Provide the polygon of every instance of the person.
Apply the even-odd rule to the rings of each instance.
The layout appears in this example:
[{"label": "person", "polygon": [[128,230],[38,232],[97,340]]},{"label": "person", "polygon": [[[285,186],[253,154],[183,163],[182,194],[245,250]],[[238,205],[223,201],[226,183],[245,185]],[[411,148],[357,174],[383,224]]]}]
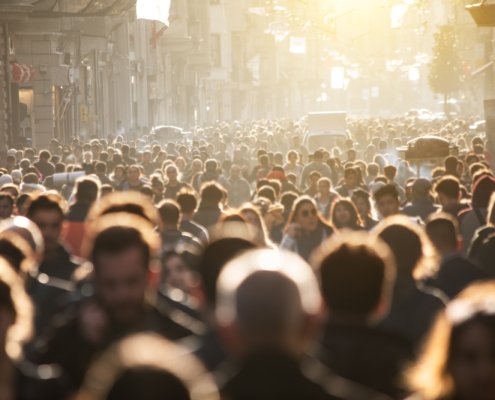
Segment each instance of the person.
[{"label": "person", "polygon": [[175,200],[178,193],[184,188],[192,188],[187,184],[178,180],[178,168],[174,165],[169,165],[166,169],[166,174],[168,181],[164,187],[164,196],[163,194],[164,199],[170,199]]},{"label": "person", "polygon": [[284,236],[280,245],[281,247],[298,253],[303,259],[308,260],[315,249],[319,247],[324,240],[333,234],[333,228],[327,223],[324,220],[318,212],[314,200],[306,196],[302,196],[295,201],[293,205],[292,211],[289,217]]},{"label": "person", "polygon": [[116,400],[129,399],[156,400],[166,398],[177,400],[219,400],[219,395],[217,387],[212,378],[197,359],[190,353],[188,349],[155,334],[147,333],[140,333],[124,339],[110,348],[95,361],[89,371],[84,383],[74,400]]},{"label": "person", "polygon": [[440,204],[442,212],[449,213],[457,219],[460,212],[470,207],[468,204],[461,202],[462,193],[459,180],[453,176],[444,176],[436,183],[434,190],[437,196],[438,202]]},{"label": "person", "polygon": [[[233,400],[254,399],[264,400],[301,399],[328,399],[345,398],[344,393],[353,389],[347,382],[334,376],[321,366],[316,376],[310,377],[303,372],[304,353],[312,337],[312,324],[317,316],[320,308],[320,295],[316,278],[308,264],[295,254],[278,250],[259,249],[249,251],[231,260],[225,267],[219,277],[216,310],[218,328],[225,339],[232,358],[237,361],[238,367],[227,372],[221,370],[217,372],[221,380],[220,388],[222,396]],[[341,385],[337,389],[337,382]]]},{"label": "person", "polygon": [[314,198],[320,212],[326,219],[330,219],[330,211],[334,202],[339,198],[339,195],[332,190],[331,180],[329,178],[323,177],[317,181],[318,192]]},{"label": "person", "polygon": [[399,194],[395,186],[391,184],[385,184],[375,191],[373,196],[379,216],[383,219],[396,215],[400,213],[400,205]]},{"label": "person", "polygon": [[320,177],[324,177],[331,178],[331,172],[330,168],[327,164],[323,162],[323,150],[316,150],[313,156],[313,161],[305,165],[302,171],[301,180],[301,186],[306,185],[311,173],[315,171],[320,173]]},{"label": "person", "polygon": [[480,227],[486,224],[486,220],[487,216],[490,197],[495,190],[495,178],[490,175],[483,175],[473,183],[473,187],[471,205],[471,209],[465,210],[459,214],[460,229],[463,239],[463,252],[466,254],[475,232]]},{"label": "person", "polygon": [[482,399],[495,399],[495,370],[494,366],[495,342],[495,314],[492,306],[495,302],[495,286],[493,282],[474,284],[463,291],[439,316],[434,327],[430,333],[422,353],[417,362],[405,374],[411,390],[419,400],[432,400],[455,399],[463,400]]},{"label": "person", "polygon": [[112,344],[130,334],[143,331],[152,331],[172,340],[176,340],[191,335],[191,331],[157,308],[146,297],[150,267],[161,246],[159,237],[155,233],[151,224],[141,217],[121,212],[105,215],[91,224],[83,248],[85,258],[93,264],[93,271],[90,282],[93,288],[90,295],[77,303],[75,309],[68,313],[50,335],[40,337],[34,359],[39,361],[57,363],[64,369],[71,393],[81,386],[85,374],[94,358]]},{"label": "person", "polygon": [[428,263],[435,263],[435,254],[434,249],[427,237],[420,227],[405,216],[396,216],[381,223],[375,229],[375,233],[391,248],[397,268],[397,276],[390,313],[380,324],[383,329],[403,336],[414,350],[418,350],[437,313],[443,309],[447,300],[440,291],[418,286],[415,276],[428,274],[428,268],[433,268]]},{"label": "person", "polygon": [[64,222],[61,238],[69,247],[73,255],[77,256],[81,256],[81,246],[85,232],[85,221],[89,211],[94,202],[99,198],[99,185],[97,181],[90,177],[85,177],[77,180],[74,194],[75,202],[70,206]]},{"label": "person", "polygon": [[287,175],[290,173],[294,174],[296,177],[296,182],[299,183],[301,178],[302,170],[303,168],[299,162],[299,154],[294,150],[290,150],[287,154],[287,163],[283,166],[284,170]]},{"label": "person", "polygon": [[221,206],[224,198],[224,192],[219,184],[215,182],[208,182],[203,185],[201,189],[199,206],[194,215],[193,221],[208,229],[214,225],[220,218],[223,213]]},{"label": "person", "polygon": [[353,193],[351,199],[355,206],[357,210],[362,223],[363,228],[368,231],[372,230],[379,222],[373,218],[369,193],[362,189],[356,189]]},{"label": "person", "polygon": [[46,193],[33,198],[27,213],[27,217],[36,224],[42,234],[44,245],[43,255],[35,275],[31,276],[28,285],[28,291],[32,298],[36,307],[35,323],[36,333],[41,334],[43,330],[49,328],[53,317],[67,305],[70,300],[74,287],[73,274],[82,262],[73,257],[62,241],[62,230],[65,217],[64,211],[65,207],[64,201],[59,195],[52,193]]},{"label": "person", "polygon": [[251,198],[251,189],[248,181],[242,177],[241,172],[240,166],[233,164],[230,170],[230,177],[228,181],[228,190],[229,206],[235,208],[240,206],[246,202]]},{"label": "person", "polygon": [[180,207],[180,211],[182,216],[180,221],[180,225],[179,227],[180,231],[188,233],[195,237],[199,239],[204,246],[209,242],[209,238],[208,231],[203,227],[197,223],[193,221],[193,217],[197,206],[197,202],[196,197],[192,191],[186,190],[182,190],[177,196],[176,200]]},{"label": "person", "polygon": [[0,192],[0,221],[7,219],[12,217],[14,210],[15,200],[13,196],[9,193],[5,192],[1,191],[3,192]]},{"label": "person", "polygon": [[36,168],[36,170],[41,174],[43,179],[54,174],[55,172],[55,168],[54,164],[50,162],[51,157],[52,157],[51,153],[47,150],[43,150],[39,152],[39,160],[32,165]]},{"label": "person", "polygon": [[169,199],[167,200],[163,200],[158,206],[158,210],[160,217],[160,233],[162,240],[162,251],[165,252],[169,251],[179,246],[184,246],[194,253],[198,253],[201,251],[202,245],[199,239],[179,229],[179,222],[181,218],[180,207],[177,202]]},{"label": "person", "polygon": [[434,277],[427,280],[426,284],[439,289],[451,299],[452,299],[466,287],[473,282],[486,279],[487,275],[479,268],[460,253],[461,241],[458,224],[457,220],[449,214],[438,213],[433,215],[427,220],[426,227],[426,233],[440,255],[442,259],[439,267]]},{"label": "person", "polygon": [[337,230],[348,229],[356,231],[364,229],[359,215],[357,209],[353,203],[348,199],[339,199],[333,203],[331,214],[331,223]]},{"label": "person", "polygon": [[[318,171],[313,171],[309,173],[308,180],[307,182],[303,182],[308,185],[304,191],[304,194],[310,197],[314,198],[318,193],[319,188],[318,187],[318,183],[322,176],[320,172]],[[303,183],[300,185],[303,186]]]},{"label": "person", "polygon": [[359,186],[358,177],[358,173],[356,169],[352,167],[347,167],[344,172],[344,178],[342,184],[335,188],[335,191],[342,197],[351,197],[354,190],[356,190]]},{"label": "person", "polygon": [[274,245],[270,240],[268,231],[264,220],[257,208],[249,204],[244,204],[239,210],[240,216],[244,218],[246,222],[249,229],[253,231],[252,237],[256,245],[263,247],[273,247]]},{"label": "person", "polygon": [[313,263],[317,272],[326,309],[326,320],[318,352],[318,358],[339,375],[389,395],[395,398],[402,398],[407,392],[405,387],[400,383],[401,373],[405,365],[413,359],[413,354],[406,341],[399,336],[379,329],[377,325],[388,313],[392,297],[396,268],[390,249],[379,238],[361,233],[347,233],[334,236],[326,242],[318,252]]},{"label": "person", "polygon": [[121,186],[121,190],[127,191],[129,190],[140,191],[142,187],[143,187],[145,183],[143,178],[141,175],[141,171],[139,165],[135,164],[131,164],[127,169],[126,178],[123,182]]},{"label": "person", "polygon": [[427,220],[428,216],[438,211],[438,206],[434,204],[432,197],[430,193],[431,189],[431,185],[430,181],[424,178],[417,178],[412,185],[411,198],[411,204],[405,206],[402,212],[411,217],[419,217],[423,221]]}]

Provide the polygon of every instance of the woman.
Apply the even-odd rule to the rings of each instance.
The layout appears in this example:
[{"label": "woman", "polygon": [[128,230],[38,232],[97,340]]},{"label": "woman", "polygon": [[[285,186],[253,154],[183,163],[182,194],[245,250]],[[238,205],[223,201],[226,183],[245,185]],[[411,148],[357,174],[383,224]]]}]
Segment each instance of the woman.
[{"label": "woman", "polygon": [[369,193],[362,189],[358,189],[354,191],[351,199],[355,206],[361,219],[363,228],[368,231],[372,229],[378,224],[377,220],[373,219],[371,206],[370,197]]},{"label": "woman", "polygon": [[240,215],[245,219],[249,226],[251,228],[255,231],[254,238],[256,245],[263,247],[273,247],[273,244],[269,238],[268,232],[264,221],[260,213],[256,208],[249,204],[245,204],[239,211]]},{"label": "woman", "polygon": [[346,199],[340,199],[334,202],[331,213],[331,220],[334,227],[339,230],[343,229],[358,230],[363,230],[362,224],[357,210],[354,204],[350,200]]},{"label": "woman", "polygon": [[308,260],[315,249],[317,249],[326,238],[333,234],[333,229],[329,224],[325,222],[318,211],[315,203],[313,199],[307,196],[302,196],[295,202],[281,243],[281,247],[298,253],[303,259]]},{"label": "woman", "polygon": [[408,371],[406,378],[415,394],[411,399],[426,400],[486,400],[495,398],[495,307],[495,285],[492,281],[473,285],[458,296],[437,319],[436,324],[430,333],[423,352],[416,365]]},{"label": "woman", "polygon": [[112,184],[115,189],[118,190],[122,190],[122,186],[125,180],[126,174],[126,169],[124,165],[120,164],[118,165],[116,165],[116,166],[113,173],[111,177]]},{"label": "woman", "polygon": [[287,162],[284,166],[284,170],[286,174],[293,173],[297,178],[297,182],[299,182],[302,172],[302,167],[299,163],[299,156],[296,150],[290,150],[287,154]]}]

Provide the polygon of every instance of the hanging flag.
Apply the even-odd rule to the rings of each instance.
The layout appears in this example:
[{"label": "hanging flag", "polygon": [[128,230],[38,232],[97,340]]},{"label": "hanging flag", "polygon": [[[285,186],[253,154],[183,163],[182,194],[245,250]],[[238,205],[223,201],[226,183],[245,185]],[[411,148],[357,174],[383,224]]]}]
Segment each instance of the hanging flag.
[{"label": "hanging flag", "polygon": [[136,7],[136,15],[137,19],[142,19],[162,22],[164,24],[168,27],[169,23],[170,8],[171,0],[137,0]]}]

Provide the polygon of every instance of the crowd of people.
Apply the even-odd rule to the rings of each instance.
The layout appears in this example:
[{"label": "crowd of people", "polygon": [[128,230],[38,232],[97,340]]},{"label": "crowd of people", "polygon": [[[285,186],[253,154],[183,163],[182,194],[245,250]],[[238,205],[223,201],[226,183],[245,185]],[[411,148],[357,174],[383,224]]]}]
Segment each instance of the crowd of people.
[{"label": "crowd of people", "polygon": [[[21,148],[8,150],[0,168],[0,400],[65,399],[91,400],[220,399],[230,400],[349,399],[495,400],[495,239],[495,178],[485,133],[468,129],[472,120],[432,121],[397,118],[348,121],[351,138],[332,148],[307,149],[303,143],[304,121],[259,121],[248,124],[224,123],[195,131],[179,141],[169,142],[152,133],[133,138],[122,135],[65,144],[54,138],[47,149]],[[427,161],[417,169],[397,149],[424,133],[438,135],[452,142],[451,156]]]}]

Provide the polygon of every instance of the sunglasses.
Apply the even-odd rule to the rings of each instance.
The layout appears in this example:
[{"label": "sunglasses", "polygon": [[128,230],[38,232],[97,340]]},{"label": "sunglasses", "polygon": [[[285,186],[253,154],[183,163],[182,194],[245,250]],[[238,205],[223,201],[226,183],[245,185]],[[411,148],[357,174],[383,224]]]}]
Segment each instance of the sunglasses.
[{"label": "sunglasses", "polygon": [[310,216],[316,216],[317,214],[316,208],[311,210],[305,210],[301,212],[301,216],[306,218]]}]

